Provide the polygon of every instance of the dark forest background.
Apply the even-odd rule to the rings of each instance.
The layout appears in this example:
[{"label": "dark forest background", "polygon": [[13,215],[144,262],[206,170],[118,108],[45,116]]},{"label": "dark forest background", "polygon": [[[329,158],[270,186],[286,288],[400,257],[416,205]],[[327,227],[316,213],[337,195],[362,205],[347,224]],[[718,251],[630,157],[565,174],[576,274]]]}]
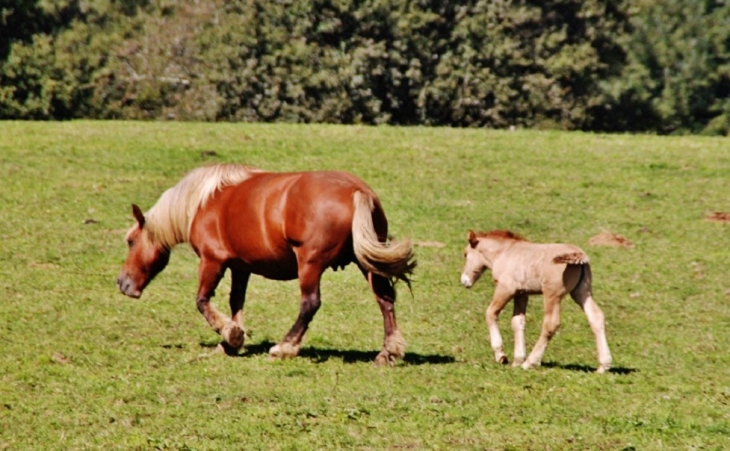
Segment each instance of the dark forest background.
[{"label": "dark forest background", "polygon": [[0,119],[64,120],[78,118],[231,121],[274,121],[482,127],[520,127],[618,132],[687,133],[727,135],[730,128],[730,2],[705,0],[497,0],[491,1],[395,0],[0,0]]}]

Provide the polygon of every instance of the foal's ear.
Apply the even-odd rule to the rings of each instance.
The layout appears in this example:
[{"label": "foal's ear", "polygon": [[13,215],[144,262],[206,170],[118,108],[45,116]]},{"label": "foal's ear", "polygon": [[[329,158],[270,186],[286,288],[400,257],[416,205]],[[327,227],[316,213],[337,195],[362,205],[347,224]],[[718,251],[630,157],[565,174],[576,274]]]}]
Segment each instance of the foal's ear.
[{"label": "foal's ear", "polygon": [[145,222],[145,218],[140,208],[140,207],[135,204],[132,204],[132,209],[133,215],[137,221],[139,225],[140,229],[144,227]]},{"label": "foal's ear", "polygon": [[470,230],[469,230],[467,235],[467,239],[469,243],[472,248],[476,248],[477,244],[478,244],[478,240],[474,231]]}]

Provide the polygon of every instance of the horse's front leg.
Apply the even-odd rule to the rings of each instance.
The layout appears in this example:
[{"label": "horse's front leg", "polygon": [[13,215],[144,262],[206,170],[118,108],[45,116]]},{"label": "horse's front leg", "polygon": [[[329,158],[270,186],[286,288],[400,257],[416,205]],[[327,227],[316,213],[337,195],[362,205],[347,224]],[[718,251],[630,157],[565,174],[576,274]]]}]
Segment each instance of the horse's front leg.
[{"label": "horse's front leg", "polygon": [[209,324],[217,333],[222,334],[227,328],[229,337],[232,329],[230,324],[234,322],[217,310],[210,300],[215,295],[215,290],[225,271],[224,265],[217,261],[202,257],[199,266],[199,286],[196,301],[197,308],[205,318]]},{"label": "horse's front leg", "polygon": [[392,283],[384,277],[368,272],[367,277],[368,281],[375,296],[383,316],[384,324],[384,339],[383,348],[376,357],[375,362],[376,365],[387,365],[394,366],[395,360],[404,358],[406,344],[404,339],[398,329],[396,322],[394,305],[395,303],[396,294]]},{"label": "horse's front leg", "polygon": [[245,338],[245,330],[243,324],[243,308],[245,301],[245,297],[247,286],[250,276],[249,272],[231,269],[231,276],[232,286],[229,301],[231,312],[231,321],[226,323],[220,334],[233,351],[239,350],[243,345]]},{"label": "horse's front leg", "polygon": [[503,364],[508,364],[508,359],[503,350],[503,342],[497,323],[499,315],[509,300],[512,299],[514,292],[506,290],[499,284],[495,288],[493,298],[485,313],[485,318],[489,333],[491,346],[494,352],[496,362]]},{"label": "horse's front leg", "polygon": [[320,280],[323,270],[317,266],[311,265],[300,266],[299,273],[299,278],[301,294],[300,311],[297,320],[281,342],[271,348],[269,352],[270,356],[274,358],[283,358],[294,357],[298,355],[302,339],[311,321],[319,308],[321,303],[320,292]]},{"label": "horse's front leg", "polygon": [[526,357],[526,347],[524,335],[526,324],[526,312],[528,301],[528,295],[524,294],[519,294],[514,297],[514,308],[511,323],[514,335],[514,355],[513,366],[520,366],[524,361]]}]

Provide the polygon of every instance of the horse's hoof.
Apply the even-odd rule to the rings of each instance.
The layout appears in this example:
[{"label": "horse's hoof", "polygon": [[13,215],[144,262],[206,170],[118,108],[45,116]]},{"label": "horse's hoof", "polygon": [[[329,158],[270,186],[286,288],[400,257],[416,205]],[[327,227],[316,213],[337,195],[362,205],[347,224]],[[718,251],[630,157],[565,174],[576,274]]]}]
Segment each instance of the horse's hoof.
[{"label": "horse's hoof", "polygon": [[245,338],[245,334],[238,324],[232,322],[226,325],[223,329],[221,334],[223,338],[231,348],[238,350],[243,346]]},{"label": "horse's hoof", "polygon": [[299,351],[299,347],[286,342],[282,342],[272,347],[269,352],[269,356],[274,359],[282,359],[296,357]]},{"label": "horse's hoof", "polygon": [[598,367],[596,371],[597,374],[602,374],[607,373],[610,367],[602,365]]},{"label": "horse's hoof", "polygon": [[499,363],[503,365],[507,365],[509,363],[508,358],[506,355],[503,355],[499,357],[498,362]]},{"label": "horse's hoof", "polygon": [[216,347],[212,353],[219,354],[224,354],[228,356],[237,356],[239,352],[240,348],[236,348],[232,347],[228,342],[222,341]]},{"label": "horse's hoof", "polygon": [[513,367],[520,367],[524,362],[525,361],[524,358],[515,358],[515,359],[512,364]]},{"label": "horse's hoof", "polygon": [[386,337],[383,349],[381,353],[385,352],[385,353],[389,354],[389,358],[393,360],[402,359],[405,355],[406,342],[400,332],[396,329],[390,336]]}]

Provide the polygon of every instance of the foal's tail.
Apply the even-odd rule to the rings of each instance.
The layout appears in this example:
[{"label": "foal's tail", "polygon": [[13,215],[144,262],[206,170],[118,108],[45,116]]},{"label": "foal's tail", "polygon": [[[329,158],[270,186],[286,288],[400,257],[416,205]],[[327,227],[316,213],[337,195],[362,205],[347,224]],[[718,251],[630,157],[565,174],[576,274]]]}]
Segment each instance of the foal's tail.
[{"label": "foal's tail", "polygon": [[372,195],[361,191],[356,191],[353,196],[354,210],[352,225],[353,248],[357,260],[364,269],[392,280],[402,280],[410,286],[410,276],[416,266],[412,246],[409,240],[392,241],[388,243],[382,242],[378,239],[373,220],[373,212],[375,208],[375,202]]},{"label": "foal's tail", "polygon": [[561,254],[553,258],[552,262],[558,264],[584,265],[589,263],[589,259],[585,252],[577,251],[573,252]]},{"label": "foal's tail", "polygon": [[581,272],[578,280],[575,286],[576,287],[580,286],[582,282],[584,282],[586,274],[586,269],[589,265],[589,260],[588,255],[581,251],[572,252],[561,254],[553,258],[552,262],[556,264],[563,264],[580,266]]}]

